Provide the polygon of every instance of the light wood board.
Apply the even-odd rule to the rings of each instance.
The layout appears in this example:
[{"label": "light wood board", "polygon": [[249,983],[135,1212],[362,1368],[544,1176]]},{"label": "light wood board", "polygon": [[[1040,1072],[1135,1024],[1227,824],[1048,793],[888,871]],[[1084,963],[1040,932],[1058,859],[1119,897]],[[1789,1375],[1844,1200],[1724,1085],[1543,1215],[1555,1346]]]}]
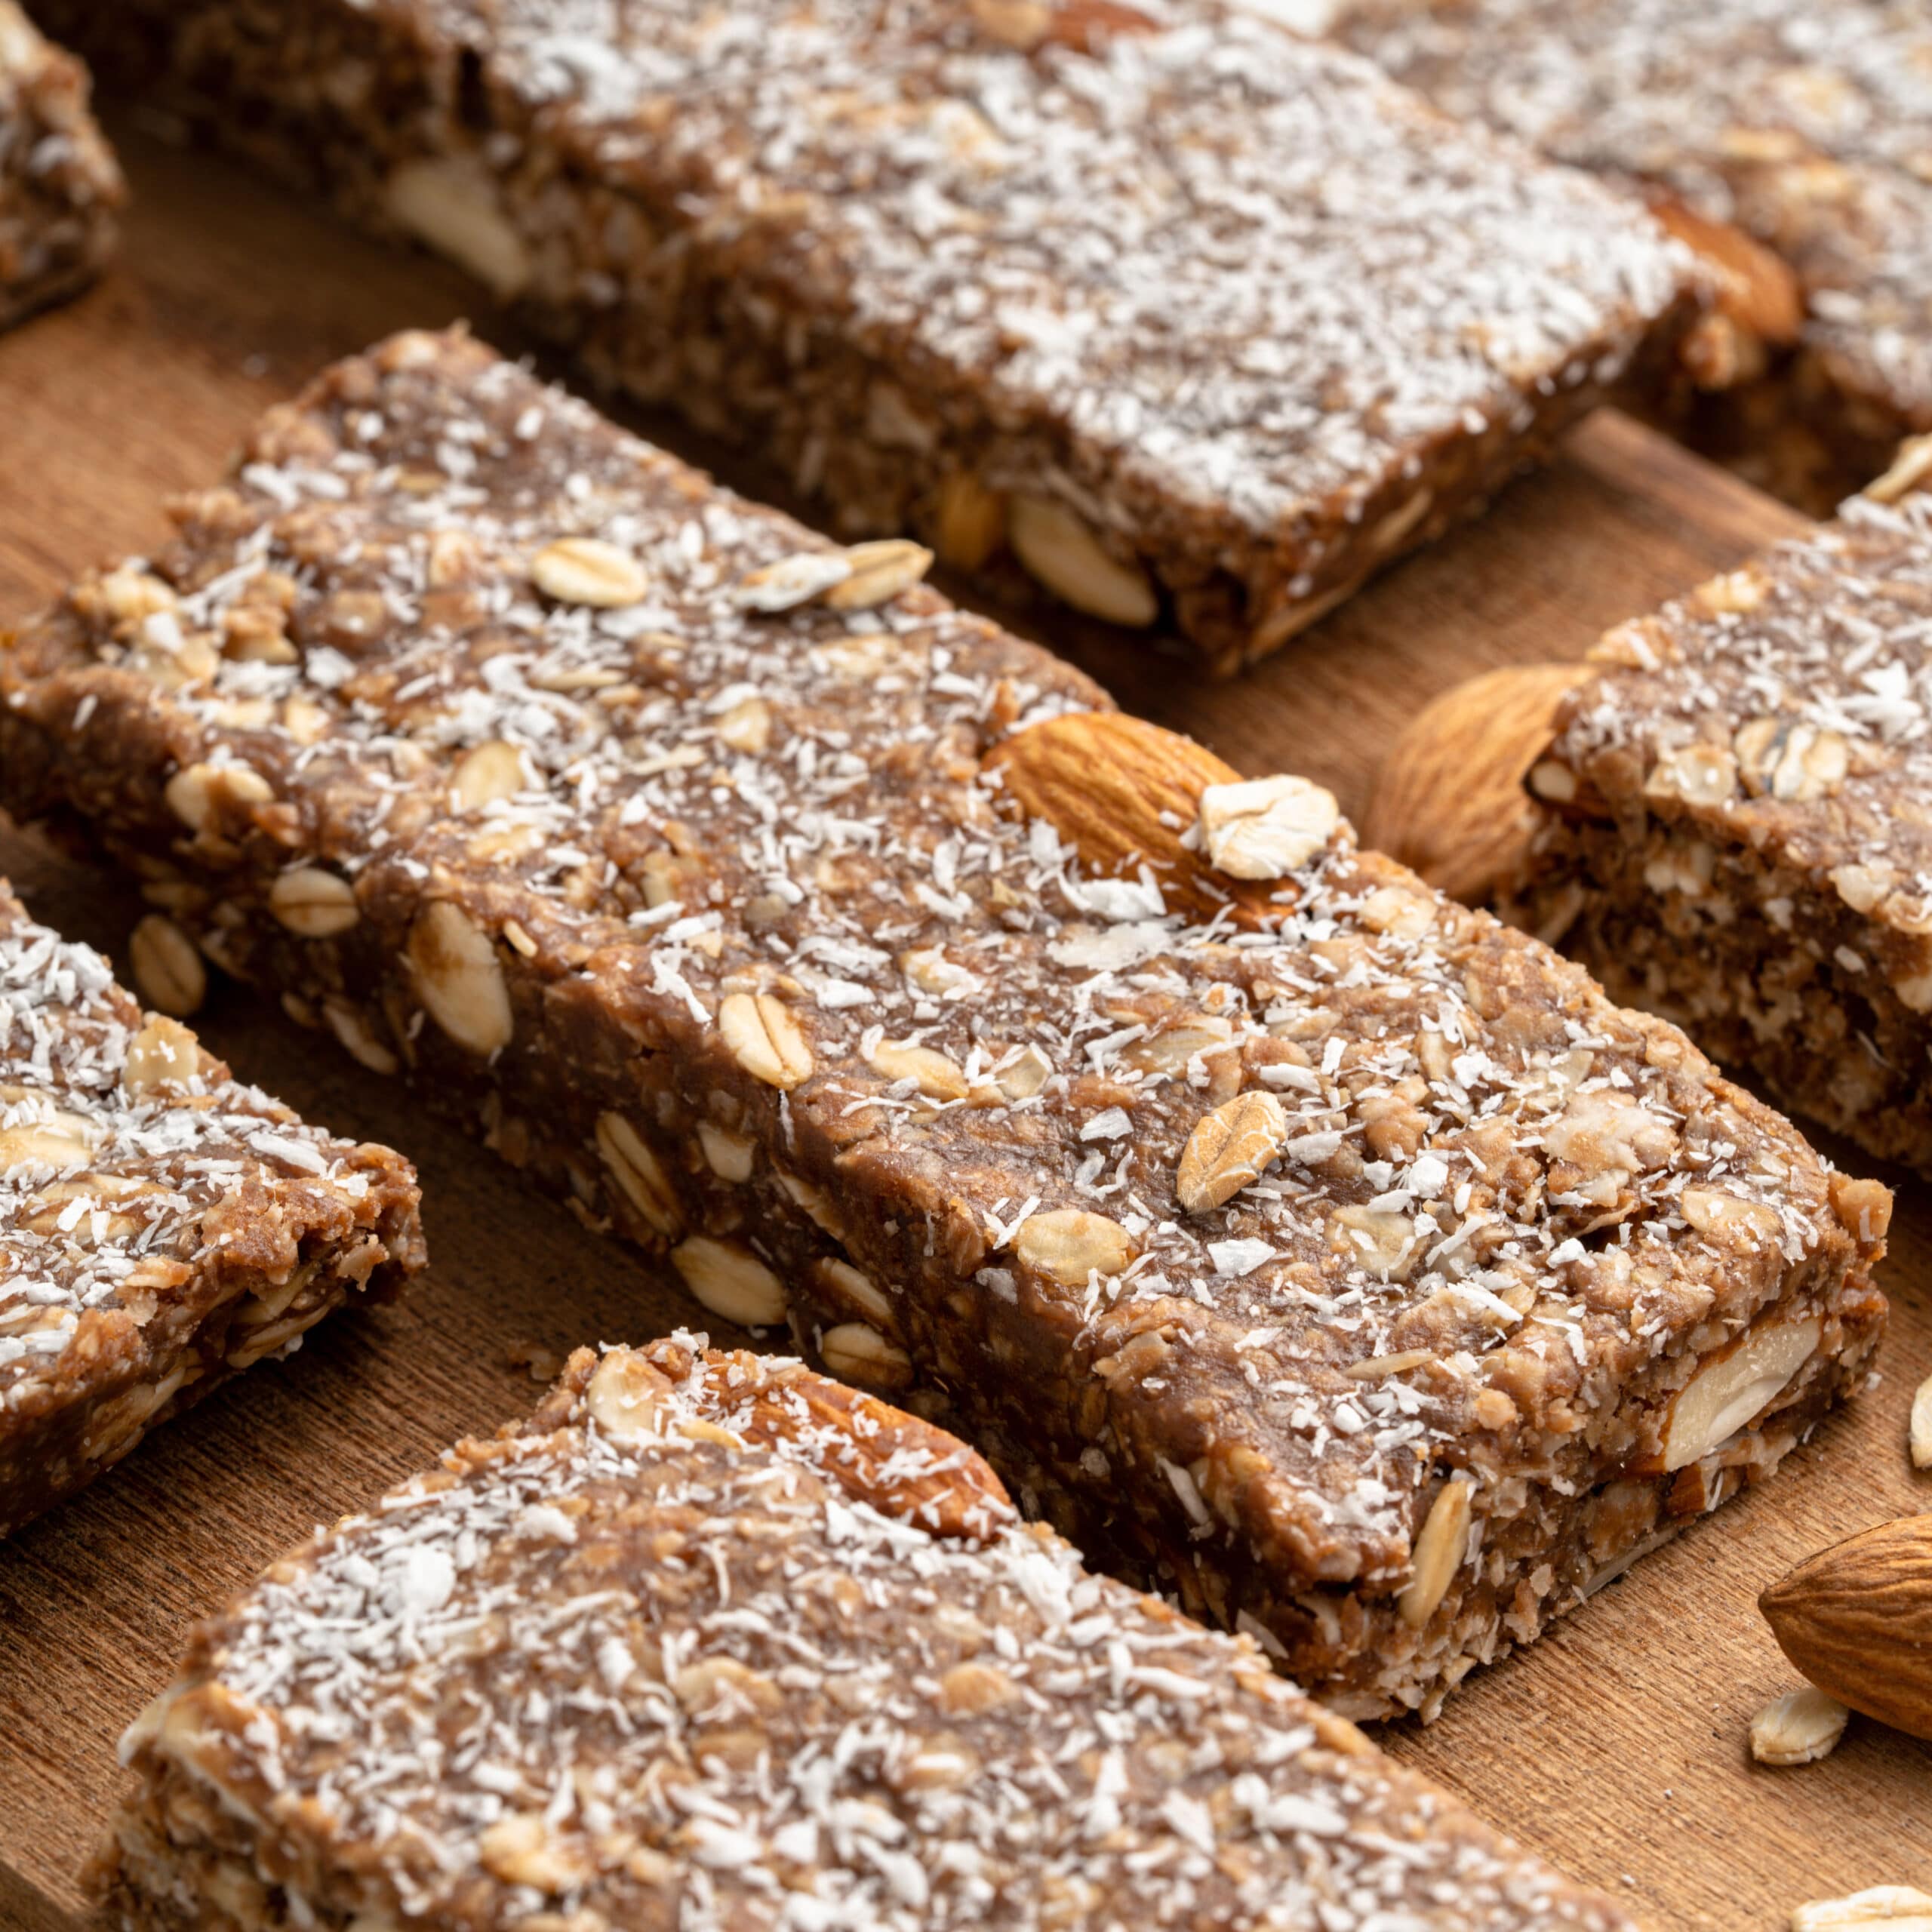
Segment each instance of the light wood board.
[{"label": "light wood board", "polygon": [[[390,1140],[420,1164],[435,1266],[406,1304],[327,1324],[289,1363],[262,1365],[153,1438],[79,1501],[0,1546],[0,1927],[63,1927],[82,1909],[75,1876],[116,1790],[115,1737],[168,1672],[188,1624],[313,1524],[366,1503],[458,1435],[521,1413],[537,1393],[515,1350],[648,1337],[694,1315],[675,1286],[515,1182],[491,1158],[238,989],[219,989],[198,1023],[237,1068],[337,1130]],[[1577,1875],[1620,1892],[1654,1927],[1773,1928],[1795,1901],[1887,1881],[1932,1885],[1932,1749],[1861,1723],[1828,1762],[1795,1771],[1753,1767],[1743,1741],[1749,1713],[1792,1680],[1753,1607],[1757,1590],[1817,1546],[1876,1520],[1932,1506],[1932,1482],[1912,1475],[1903,1447],[1909,1391],[1932,1367],[1932,1213],[1908,1182],[1885,1280],[1896,1309],[1882,1383],[1789,1463],[1786,1473],[1644,1561],[1533,1650],[1471,1681],[1435,1725],[1386,1730],[1383,1742]],[[469,312],[492,340],[515,345],[454,275],[358,242],[220,162],[180,154],[123,128],[137,201],[118,267],[83,302],[0,340],[0,623],[26,612],[88,561],[153,541],[165,495],[211,479],[248,421],[327,361],[401,325],[438,325]],[[1551,470],[1512,487],[1489,517],[1412,561],[1242,683],[1201,685],[1183,654],[1056,623],[1045,629],[1134,709],[1198,734],[1244,770],[1300,769],[1360,809],[1383,749],[1406,718],[1447,684],[1493,665],[1579,654],[1598,632],[1795,526],[1792,515],[1620,417],[1604,414],[1575,434]],[[118,955],[139,906],[124,886],[0,831],[0,860],[37,912]],[[701,460],[716,456],[666,424],[639,426]]]}]

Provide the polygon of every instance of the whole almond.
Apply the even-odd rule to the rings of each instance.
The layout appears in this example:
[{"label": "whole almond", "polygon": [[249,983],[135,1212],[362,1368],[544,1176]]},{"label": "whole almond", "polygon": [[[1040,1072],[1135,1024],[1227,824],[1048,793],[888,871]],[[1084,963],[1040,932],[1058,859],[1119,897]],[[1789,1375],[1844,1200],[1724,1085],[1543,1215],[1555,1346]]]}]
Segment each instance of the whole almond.
[{"label": "whole almond", "polygon": [[1012,1512],[1012,1505],[998,1478],[980,1457],[939,1429],[873,1396],[800,1367],[778,1371],[746,1401],[737,1389],[726,1392],[731,1412],[748,1441],[766,1447],[804,1438],[819,1444],[836,1440],[840,1480],[848,1490],[883,1514],[904,1517],[938,1536],[982,1537]]},{"label": "whole almond", "polygon": [[1730,323],[1756,343],[1783,347],[1797,341],[1804,320],[1804,299],[1796,276],[1785,261],[1736,227],[1697,214],[1675,198],[1659,193],[1651,198],[1651,211],[1662,226],[1699,256],[1717,281],[1717,309]]},{"label": "whole almond", "polygon": [[1918,1737],[1932,1739],[1932,1514],[1883,1524],[1832,1546],[1799,1566],[1761,1595],[1758,1604],[1786,1657],[1812,1684],[1850,1709]]},{"label": "whole almond", "polygon": [[1549,743],[1559,703],[1567,692],[1592,674],[1590,666],[1577,663],[1534,665],[1492,672],[1457,685],[1424,708],[1397,738],[1382,764],[1362,829],[1363,842],[1403,861],[1438,889],[1469,903],[1478,903],[1507,886],[1519,868],[1537,821],[1537,807],[1524,791],[1524,779]]},{"label": "whole almond", "polygon": [[1216,873],[1204,855],[1183,847],[1181,836],[1196,823],[1201,795],[1211,787],[1239,782],[1238,774],[1214,754],[1189,739],[1122,713],[1089,712],[1064,715],[1032,725],[996,746],[986,763],[1003,774],[1006,792],[1029,817],[1045,820],[1075,848],[1085,867],[1104,876],[1137,877],[1143,865],[1151,867],[1171,910],[1203,919],[1231,908],[1237,924],[1254,928],[1266,918],[1274,881],[1246,883]]}]

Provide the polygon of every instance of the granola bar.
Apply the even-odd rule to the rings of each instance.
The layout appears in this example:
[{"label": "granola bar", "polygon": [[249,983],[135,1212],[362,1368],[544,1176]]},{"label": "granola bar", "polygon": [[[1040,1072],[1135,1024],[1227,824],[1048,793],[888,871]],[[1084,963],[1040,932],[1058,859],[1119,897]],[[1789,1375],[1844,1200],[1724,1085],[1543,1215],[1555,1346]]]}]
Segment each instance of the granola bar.
[{"label": "granola bar", "polygon": [[1932,497],[1909,491],[1894,501],[1853,498],[1837,520],[1610,634],[1592,655],[1596,672],[1564,701],[1552,744],[1529,774],[1543,810],[1526,875],[1514,887],[1510,913],[1586,960],[1616,995],[1671,1016],[1725,1063],[1753,1070],[1780,1099],[1886,1158],[1932,1170],[1932,758],[1927,706],[1932,682]]},{"label": "granola bar", "polygon": [[115,213],[125,195],[117,163],[88,109],[88,77],[79,61],[45,41],[11,0],[0,0],[0,329],[78,291],[96,275],[114,243]]},{"label": "granola bar", "polygon": [[136,0],[113,9],[53,5],[48,14],[250,154],[323,190],[354,217],[414,236],[466,264],[611,381],[752,445],[851,535],[915,531],[961,568],[1013,576],[1115,623],[1176,623],[1225,672],[1278,646],[1390,560],[1469,512],[1622,377],[1641,383],[1687,316],[1689,261],[1644,212],[1583,178],[1438,118],[1360,61],[1208,0],[1137,9],[1112,0],[760,1],[707,10],[678,0],[309,1],[291,10],[209,0]]},{"label": "granola bar", "polygon": [[12,1532],[127,1454],[148,1431],[255,1361],[295,1350],[304,1331],[355,1291],[384,1296],[421,1262],[415,1186],[408,1165],[387,1149],[334,1140],[256,1089],[239,1084],[180,1022],[141,1011],[99,954],[36,925],[0,882],[0,1536]]},{"label": "granola bar", "polygon": [[839,549],[728,494],[464,337],[408,334],[336,368],[258,429],[226,484],[180,506],[180,535],[155,557],[89,577],[0,657],[0,785],[14,808],[86,822],[208,952],[382,1071],[401,1069],[588,1218],[664,1254],[713,1315],[791,1330],[829,1369],[954,1415],[1036,1510],[1223,1621],[1242,1620],[1351,1714],[1432,1704],[1478,1660],[1527,1638],[1636,1551],[1767,1471],[1862,1373],[1884,1315],[1868,1276],[1882,1245],[1884,1189],[1833,1175],[1783,1121],[1731,1087],[1672,1029],[1614,1008],[1579,968],[1356,846],[1327,792],[1288,777],[1247,783],[1188,740],[1114,713],[1088,680],[918,583],[926,555],[904,540]]},{"label": "granola bar", "polygon": [[122,1748],[138,1779],[93,1875],[112,1922],[135,1932],[542,1927],[882,1928],[1164,1926],[1303,1932],[1632,1927],[1623,1911],[1540,1865],[1273,1675],[1252,1643],[1201,1629],[1161,1601],[1092,1575],[1057,1537],[1023,1524],[981,1459],[937,1429],[786,1361],[709,1351],[685,1335],[640,1351],[579,1352],[532,1417],[451,1451],[441,1465],[293,1552],[195,1633],[179,1675],[131,1727]]},{"label": "granola bar", "polygon": [[1932,29],[1922,9],[1894,0],[1857,0],[1823,11],[1753,0],[1318,0],[1293,9],[1303,25],[1334,32],[1447,110],[1506,131],[1562,160],[1645,185],[1698,223],[1715,223],[1755,239],[1794,270],[1807,304],[1798,352],[1703,413],[1718,451],[1777,493],[1820,512],[1883,468],[1901,436],[1932,429]]}]

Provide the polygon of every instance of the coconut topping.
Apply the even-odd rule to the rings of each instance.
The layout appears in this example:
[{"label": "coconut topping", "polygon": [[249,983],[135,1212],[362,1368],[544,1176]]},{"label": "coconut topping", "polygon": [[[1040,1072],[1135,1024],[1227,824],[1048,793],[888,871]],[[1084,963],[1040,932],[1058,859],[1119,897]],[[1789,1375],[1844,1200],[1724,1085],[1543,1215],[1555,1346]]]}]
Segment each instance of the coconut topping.
[{"label": "coconut topping", "polygon": [[[1546,949],[1435,895],[1294,791],[1294,824],[1228,913],[1171,911],[1155,864],[1097,872],[1056,824],[1017,808],[991,751],[1011,737],[1103,702],[1078,675],[916,586],[858,609],[829,602],[847,575],[789,569],[806,593],[776,609],[743,586],[828,545],[712,486],[471,343],[408,335],[337,370],[254,438],[229,486],[194,502],[172,549],[89,580],[20,643],[4,675],[24,743],[68,744],[85,811],[152,825],[153,808],[92,790],[158,757],[177,767],[222,954],[294,986],[360,1057],[478,1093],[486,1131],[510,1152],[560,1131],[570,1185],[671,1257],[704,1304],[730,1320],[770,1323],[819,1287],[851,1315],[814,1316],[808,1336],[891,1387],[946,1357],[977,1364],[943,1379],[1040,1461],[1024,1483],[1127,1489],[1186,1551],[1263,1546],[1292,1583],[1399,1586],[1444,1466],[1473,1472],[1476,1520],[1524,1474],[1574,1497],[1641,1451],[1654,1404],[1702,1349],[1780,1298],[1836,1293],[1853,1254],[1822,1166],[1791,1128],[1726,1084],[1680,1035],[1621,1012]],[[563,599],[532,580],[532,561],[565,538],[627,560],[641,589],[629,605]],[[339,879],[355,924],[290,949],[275,892],[289,869]],[[1081,1420],[1002,1383],[1007,1326],[1070,1364]],[[1203,1119],[1246,1091],[1269,1097],[1198,1159],[1183,1199],[1180,1172]],[[134,757],[100,749],[151,715],[159,685],[166,740]],[[574,1133],[558,1120],[557,1064],[595,1093]],[[921,1360],[925,1325],[958,1312],[958,1338]],[[568,1014],[592,1015],[611,1044],[592,1053]],[[1201,839],[1192,811],[1173,814],[1175,853]]]},{"label": "coconut topping", "polygon": [[[198,1635],[183,1675],[128,1734],[146,1787],[119,1826],[121,1880],[245,1896],[248,1847],[294,1847],[277,1875],[297,1922],[433,1924],[928,1928],[1020,1924],[1384,1927],[1624,1927],[1624,1915],[1526,1858],[1271,1675],[1259,1652],[1085,1571],[1070,1546],[1017,1519],[983,1463],[948,1436],[781,1360],[702,1353],[703,1338],[682,1335],[641,1352],[581,1353],[531,1421],[475,1442],[281,1561]],[[211,1789],[220,1818],[171,1803]]]}]

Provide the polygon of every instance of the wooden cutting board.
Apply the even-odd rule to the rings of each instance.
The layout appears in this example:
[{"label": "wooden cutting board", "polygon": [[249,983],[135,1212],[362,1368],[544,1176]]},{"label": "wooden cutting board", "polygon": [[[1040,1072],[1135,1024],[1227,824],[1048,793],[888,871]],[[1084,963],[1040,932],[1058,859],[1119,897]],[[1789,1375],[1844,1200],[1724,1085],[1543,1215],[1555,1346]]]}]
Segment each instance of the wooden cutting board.
[{"label": "wooden cutting board", "polygon": [[[169,1672],[188,1624],[313,1525],[363,1505],[456,1437],[521,1413],[537,1392],[518,1358],[596,1340],[641,1340],[697,1316],[692,1303],[635,1254],[596,1240],[481,1151],[247,993],[222,988],[198,1023],[238,1069],[336,1130],[391,1141],[420,1165],[435,1266],[405,1306],[327,1323],[288,1363],[262,1365],[151,1440],[87,1496],[0,1546],[0,1927],[66,1927],[82,1912],[76,1876],[116,1791],[115,1738]],[[1890,1881],[1932,1885],[1932,1749],[1860,1722],[1829,1761],[1795,1771],[1753,1767],[1743,1743],[1749,1714],[1793,1680],[1753,1609],[1758,1589],[1823,1543],[1888,1516],[1932,1508],[1932,1480],[1913,1477],[1904,1449],[1909,1391],[1932,1365],[1932,1211],[1908,1183],[1885,1279],[1896,1309],[1882,1383],[1788,1463],[1786,1473],[1642,1563],[1532,1650],[1467,1684],[1436,1725],[1385,1729],[1383,1742],[1574,1874],[1621,1894],[1654,1927],[1774,1928],[1796,1901]],[[325,362],[395,328],[478,313],[469,285],[430,264],[358,242],[228,167],[119,129],[138,199],[115,272],[81,303],[0,340],[0,623],[24,613],[89,561],[151,543],[166,494],[211,480],[246,423]],[[1201,737],[1247,771],[1294,768],[1321,779],[1358,812],[1385,746],[1440,688],[1494,665],[1580,654],[1598,632],[1795,526],[1791,514],[1622,418],[1604,414],[1575,433],[1552,468],[1512,488],[1487,518],[1411,561],[1244,682],[1206,686],[1182,654],[1057,622],[1043,629],[1135,709]],[[125,887],[0,830],[0,860],[37,913],[120,958],[139,904]],[[666,424],[638,425],[702,462],[716,455]],[[478,328],[506,346],[515,337],[481,313]]]}]

